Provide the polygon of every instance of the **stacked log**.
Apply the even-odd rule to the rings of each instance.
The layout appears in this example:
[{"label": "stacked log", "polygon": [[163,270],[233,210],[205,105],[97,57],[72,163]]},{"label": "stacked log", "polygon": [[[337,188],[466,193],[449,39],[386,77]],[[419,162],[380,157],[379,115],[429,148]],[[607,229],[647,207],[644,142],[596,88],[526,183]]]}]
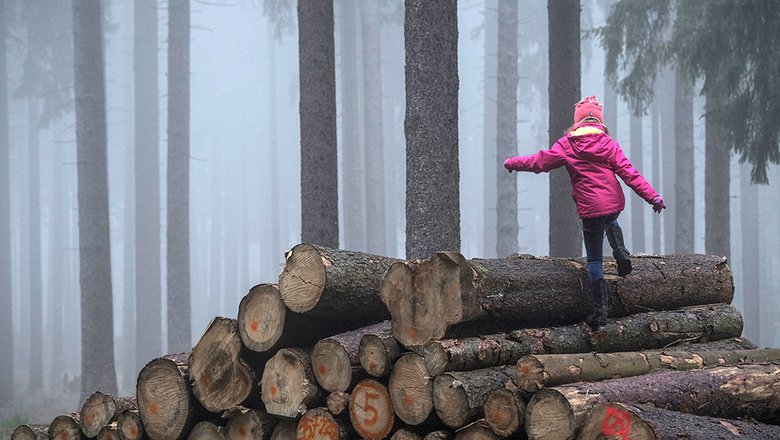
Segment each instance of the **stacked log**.
[{"label": "stacked log", "polygon": [[[95,392],[77,414],[59,416],[48,426],[48,437],[63,440],[96,437],[101,440],[186,439],[230,440],[343,439],[490,439],[527,436],[532,439],[585,438],[670,438],[664,426],[706,426],[771,438],[780,419],[780,349],[759,349],[742,338],[743,316],[730,304],[733,292],[731,273],[723,258],[699,255],[634,258],[634,272],[626,278],[616,276],[613,260],[606,261],[606,272],[612,306],[607,324],[595,330],[581,322],[589,307],[585,266],[582,260],[517,256],[495,260],[465,259],[461,254],[445,252],[413,262],[301,243],[289,252],[279,282],[254,285],[242,300],[235,317],[214,317],[191,352],[151,360],[137,376],[136,407],[119,405],[120,399]],[[20,426],[14,438],[33,440],[37,434]],[[666,408],[659,411],[642,405],[647,401]]]}]

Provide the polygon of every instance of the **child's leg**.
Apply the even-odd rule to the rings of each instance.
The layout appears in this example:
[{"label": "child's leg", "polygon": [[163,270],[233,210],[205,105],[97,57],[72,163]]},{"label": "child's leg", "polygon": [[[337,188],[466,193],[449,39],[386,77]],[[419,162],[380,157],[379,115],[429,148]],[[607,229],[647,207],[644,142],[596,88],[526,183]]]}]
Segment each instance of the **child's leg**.
[{"label": "child's leg", "polygon": [[593,313],[589,314],[585,319],[588,324],[593,327],[597,327],[605,324],[609,307],[603,271],[603,254],[602,250],[605,224],[605,217],[591,219],[583,219],[583,234],[586,250],[591,299],[593,304]]},{"label": "child's leg", "polygon": [[606,235],[611,247],[613,248],[613,255],[617,263],[618,269],[618,275],[625,276],[631,273],[632,269],[632,265],[629,252],[626,248],[624,242],[622,231],[617,221],[617,214],[613,218],[609,218],[606,223]]}]

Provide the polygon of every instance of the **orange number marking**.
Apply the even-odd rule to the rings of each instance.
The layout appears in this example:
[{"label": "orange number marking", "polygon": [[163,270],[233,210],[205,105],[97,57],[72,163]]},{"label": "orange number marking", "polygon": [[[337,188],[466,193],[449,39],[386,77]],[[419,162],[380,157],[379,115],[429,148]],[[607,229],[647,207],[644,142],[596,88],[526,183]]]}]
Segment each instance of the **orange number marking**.
[{"label": "orange number marking", "polygon": [[363,410],[368,414],[372,415],[363,419],[363,424],[370,426],[376,425],[379,417],[379,410],[374,406],[369,404],[369,400],[374,400],[379,398],[381,396],[377,393],[373,392],[366,392],[364,395],[364,403]]}]

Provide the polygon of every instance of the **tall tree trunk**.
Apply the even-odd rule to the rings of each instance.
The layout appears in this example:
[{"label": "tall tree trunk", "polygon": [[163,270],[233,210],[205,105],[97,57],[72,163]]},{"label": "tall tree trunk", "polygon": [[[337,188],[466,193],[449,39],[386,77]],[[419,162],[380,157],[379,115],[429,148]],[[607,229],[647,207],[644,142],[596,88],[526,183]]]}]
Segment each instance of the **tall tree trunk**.
[{"label": "tall tree trunk", "polygon": [[[49,258],[51,286],[59,286],[51,292],[48,310],[49,317],[51,350],[49,356],[54,371],[62,372],[66,370],[66,363],[64,342],[66,334],[70,334],[65,326],[64,307],[66,300],[65,292],[72,290],[68,282],[69,277],[67,273],[68,263],[71,259],[67,239],[69,229],[68,218],[70,210],[68,185],[67,180],[63,172],[64,164],[63,146],[59,144],[58,139],[54,139],[53,158],[51,173],[52,215],[50,222],[51,249]],[[61,377],[55,377],[48,388],[54,393],[63,393]],[[53,129],[55,133],[60,131],[56,124]]]},{"label": "tall tree trunk", "polygon": [[159,145],[158,27],[157,0],[139,0],[134,3],[134,43],[133,56],[134,66],[135,176],[135,364],[135,371],[140,371],[150,360],[162,355],[162,300],[160,198]]},{"label": "tall tree trunk", "polygon": [[42,390],[43,384],[43,364],[40,360],[44,359],[42,342],[43,338],[43,309],[41,243],[40,168],[40,139],[38,97],[34,95],[27,97],[28,115],[28,183],[29,192],[27,201],[29,237],[28,246],[29,281],[30,315],[29,327],[30,335],[30,355],[32,360],[29,371],[30,377],[29,385],[30,391],[34,392]]},{"label": "tall tree trunk", "polygon": [[190,0],[169,0],[168,9],[169,22],[168,35],[168,120],[167,134],[168,142],[167,183],[167,275],[168,351],[173,353],[191,350],[190,273],[189,212],[190,88],[189,76],[190,62]]},{"label": "tall tree trunk", "polygon": [[0,370],[7,373],[0,376],[0,403],[11,402],[14,397],[14,352],[12,302],[11,244],[10,185],[9,163],[10,159],[9,130],[7,52],[6,40],[7,32],[7,23],[11,13],[6,6],[6,0],[0,0]]},{"label": "tall tree trunk", "polygon": [[[574,105],[580,98],[580,46],[581,42],[580,29],[580,13],[581,9],[579,0],[548,0],[549,66],[549,144],[553,145],[572,123]],[[549,213],[549,255],[561,257],[580,257],[582,252],[581,226],[571,194],[572,188],[570,178],[566,170],[562,168],[550,173],[549,182],[550,190]]]},{"label": "tall tree trunk", "polygon": [[498,0],[485,0],[485,23],[484,27],[485,37],[484,49],[483,98],[483,162],[484,183],[483,198],[483,230],[484,238],[483,255],[487,258],[495,258],[497,246],[497,193],[494,189],[499,187],[497,182],[498,172],[501,168],[497,168],[496,164],[499,159],[495,146],[497,139],[497,77],[498,63],[497,56],[494,51],[498,44]]},{"label": "tall tree trunk", "polygon": [[759,344],[762,344],[761,323],[761,292],[759,283],[760,275],[760,261],[758,256],[760,251],[759,226],[758,191],[756,185],[751,185],[750,178],[750,168],[748,164],[741,165],[740,187],[741,191],[740,210],[742,229],[742,281],[741,285],[743,302],[743,309],[745,320],[745,336]]},{"label": "tall tree trunk", "polygon": [[[720,127],[710,115],[714,112],[719,111],[722,104],[722,98],[714,92],[708,91],[706,95],[705,114],[705,210],[705,254],[716,255],[730,257],[730,152],[727,145],[721,142]],[[709,81],[716,78],[708,78]]]},{"label": "tall tree trunk", "polygon": [[[279,146],[277,125],[278,125],[277,111],[276,80],[276,50],[277,42],[270,34],[268,39],[269,43],[269,50],[268,55],[270,62],[268,66],[269,77],[268,82],[268,101],[270,105],[268,112],[268,117],[270,145],[269,158],[270,170],[269,174],[270,186],[270,213],[262,213],[270,216],[270,245],[271,259],[274,263],[272,267],[278,267],[276,263],[281,263],[283,254],[280,227],[281,220],[280,209],[279,157],[278,150]],[[269,33],[273,32],[269,27]],[[272,274],[276,275],[276,269]]]},{"label": "tall tree trunk", "polygon": [[[675,197],[676,175],[674,167],[676,162],[675,124],[676,124],[674,108],[675,108],[675,68],[666,69],[660,80],[661,89],[658,95],[660,118],[660,124],[661,162],[659,166],[662,179],[661,183],[662,195],[668,199]],[[675,233],[677,213],[677,209],[666,209],[661,217],[663,228],[662,248],[663,254],[672,254],[675,249]]]},{"label": "tall tree trunk", "polygon": [[337,143],[336,122],[333,0],[317,1],[298,0],[298,11],[300,94],[301,172],[301,238],[303,242],[335,248],[339,248]]},{"label": "tall tree trunk", "polygon": [[[644,220],[645,204],[642,199],[629,191],[631,212],[631,228],[630,232],[631,242],[631,252],[637,253],[646,251],[645,240],[645,224]],[[630,159],[632,164],[639,172],[643,172],[643,140],[642,117],[637,116],[632,113],[630,117]]]},{"label": "tall tree trunk", "polygon": [[340,57],[340,107],[338,112],[341,116],[341,147],[343,203],[342,217],[344,222],[344,249],[365,251],[366,241],[366,216],[364,190],[368,173],[364,176],[365,168],[362,161],[361,144],[359,94],[358,56],[360,32],[356,18],[357,2],[353,0],[340,0],[338,4],[339,20],[338,25]]},{"label": "tall tree trunk", "polygon": [[[661,188],[661,176],[660,165],[661,161],[660,132],[660,115],[659,102],[660,96],[657,95],[653,101],[652,105],[651,124],[651,155],[652,181],[655,186]],[[651,251],[658,255],[662,255],[661,248],[661,217],[657,215],[651,216],[651,226],[652,230],[651,239]]]},{"label": "tall tree trunk", "polygon": [[[498,13],[497,123],[496,138],[498,169],[505,158],[517,155],[517,95],[518,73],[517,63],[518,59],[517,35],[518,29],[518,3],[513,0],[499,0]],[[497,214],[497,245],[496,252],[499,258],[518,252],[517,182],[514,176],[502,171],[497,177]]]},{"label": "tall tree trunk", "polygon": [[78,0],[73,2],[73,20],[75,79],[79,228],[80,280],[81,294],[81,397],[81,401],[96,390],[116,395],[117,388],[114,364],[113,333],[113,317],[108,200],[106,104],[101,4],[99,0]]},{"label": "tall tree trunk", "polygon": [[366,251],[380,255],[386,255],[385,219],[386,215],[385,200],[384,146],[383,129],[381,62],[381,28],[379,4],[372,2],[362,2],[361,11],[363,43],[362,42],[363,68],[364,123],[365,143],[366,201],[365,219],[366,229]]},{"label": "tall tree trunk", "polygon": [[674,130],[675,136],[675,158],[674,173],[676,182],[675,187],[672,211],[676,213],[674,240],[674,252],[679,253],[689,253],[694,251],[694,197],[695,183],[693,166],[694,162],[693,115],[693,80],[689,79],[680,69],[676,69],[675,76]]},{"label": "tall tree trunk", "polygon": [[458,53],[457,4],[455,0],[430,1],[422,0],[405,0],[406,107],[405,128],[407,142],[406,159],[407,166],[406,209],[406,258],[410,260],[428,258],[437,251],[448,250],[455,251],[460,249],[459,163],[458,156]]}]

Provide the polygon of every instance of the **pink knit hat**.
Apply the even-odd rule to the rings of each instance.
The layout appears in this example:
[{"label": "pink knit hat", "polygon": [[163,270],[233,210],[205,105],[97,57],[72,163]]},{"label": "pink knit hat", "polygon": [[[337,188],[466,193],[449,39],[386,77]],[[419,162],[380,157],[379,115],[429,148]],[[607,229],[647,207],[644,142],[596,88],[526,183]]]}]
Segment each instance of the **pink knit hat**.
[{"label": "pink knit hat", "polygon": [[575,105],[574,116],[574,123],[577,123],[588,117],[592,117],[596,118],[603,123],[603,116],[602,112],[603,104],[596,96],[589,96],[582,99]]}]

